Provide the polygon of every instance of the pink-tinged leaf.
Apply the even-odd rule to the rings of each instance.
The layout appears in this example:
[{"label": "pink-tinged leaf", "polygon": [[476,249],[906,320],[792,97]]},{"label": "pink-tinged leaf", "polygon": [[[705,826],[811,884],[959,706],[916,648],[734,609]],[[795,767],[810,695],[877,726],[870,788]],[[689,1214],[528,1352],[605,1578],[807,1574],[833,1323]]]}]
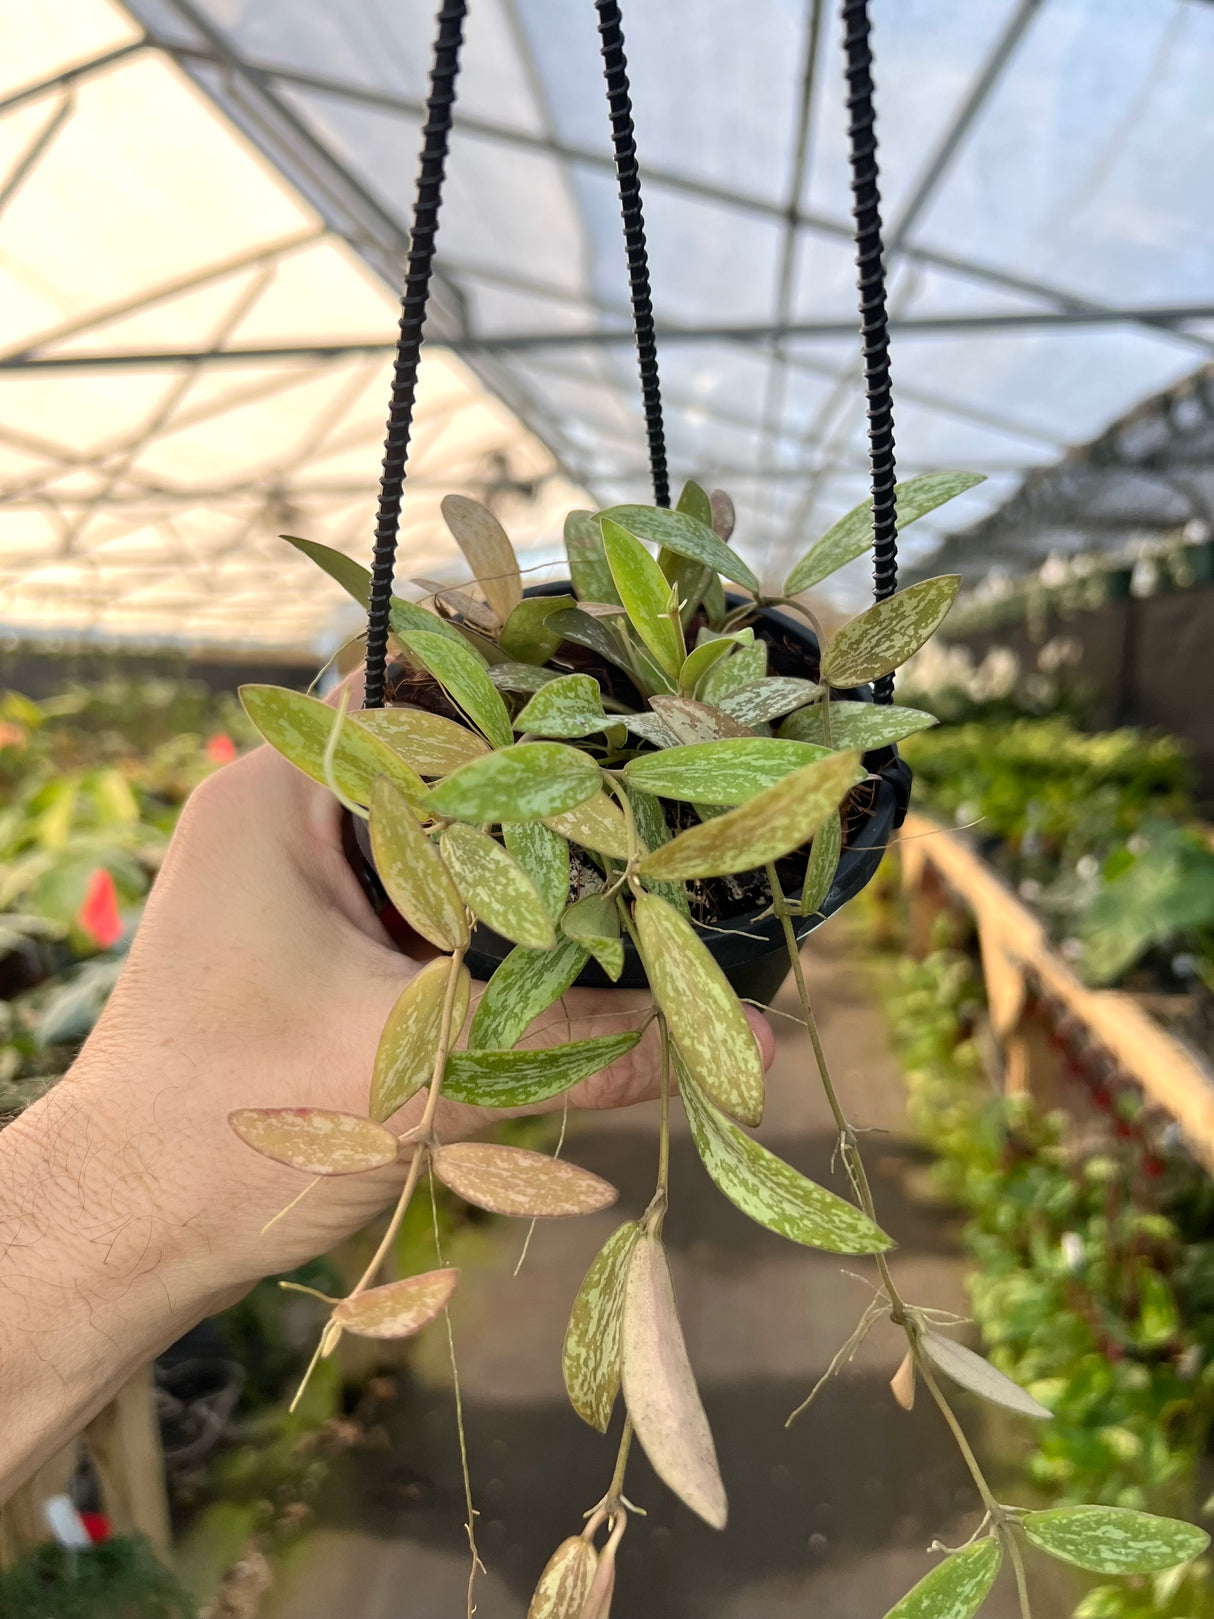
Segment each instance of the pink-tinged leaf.
[{"label": "pink-tinged leaf", "polygon": [[600,1177],[569,1162],[524,1149],[487,1143],[467,1142],[441,1146],[434,1155],[435,1170],[442,1182],[467,1202],[494,1213],[529,1218],[541,1218],[589,1214],[615,1203],[619,1192]]},{"label": "pink-tinged leaf", "polygon": [[593,1582],[598,1560],[597,1552],[591,1543],[580,1537],[570,1537],[559,1546],[543,1571],[528,1608],[527,1619],[580,1619]]},{"label": "pink-tinged leaf", "polygon": [[237,1109],[229,1114],[229,1123],[238,1136],[257,1151],[278,1162],[317,1175],[337,1175],[357,1173],[389,1165],[397,1160],[399,1142],[384,1126],[360,1115],[319,1108]]},{"label": "pink-tinged leaf", "polygon": [[680,1499],[714,1528],[723,1529],[727,1519],[727,1501],[710,1430],[687,1355],[666,1256],[659,1240],[645,1235],[637,1243],[630,1260],[625,1295],[623,1335],[623,1385],[625,1402],[637,1435],[656,1473]]},{"label": "pink-tinged leaf", "polygon": [[492,608],[503,622],[508,618],[513,608],[522,598],[522,588],[517,559],[510,541],[498,519],[486,506],[465,496],[450,493],[441,502],[442,514]]},{"label": "pink-tinged leaf", "polygon": [[753,736],[747,727],[722,710],[684,696],[660,695],[651,698],[651,706],[680,744],[688,744],[718,741],[722,739]]},{"label": "pink-tinged leaf", "polygon": [[333,1320],[345,1330],[361,1336],[391,1339],[411,1336],[440,1313],[450,1299],[458,1280],[459,1272],[455,1269],[440,1269],[373,1288],[340,1302],[333,1311]]},{"label": "pink-tinged leaf", "polygon": [[898,1369],[891,1380],[890,1387],[896,1401],[904,1410],[909,1411],[913,1409],[916,1387],[914,1358],[912,1352],[908,1350]]},{"label": "pink-tinged leaf", "polygon": [[125,930],[119,913],[114,879],[108,869],[101,867],[91,872],[83,901],[76,915],[77,926],[93,944],[103,950],[108,950],[121,939]]},{"label": "pink-tinged leaf", "polygon": [[709,498],[712,517],[712,527],[723,543],[729,540],[735,527],[736,519],[734,504],[731,497],[723,490],[718,489],[712,491]]}]

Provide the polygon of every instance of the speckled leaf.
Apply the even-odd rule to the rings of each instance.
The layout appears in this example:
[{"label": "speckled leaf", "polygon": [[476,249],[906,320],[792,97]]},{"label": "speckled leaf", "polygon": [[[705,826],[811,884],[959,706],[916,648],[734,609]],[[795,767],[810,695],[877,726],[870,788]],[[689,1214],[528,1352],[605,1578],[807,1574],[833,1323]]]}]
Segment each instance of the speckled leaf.
[{"label": "speckled leaf", "polygon": [[396,1339],[411,1336],[442,1312],[450,1298],[459,1278],[459,1270],[445,1268],[388,1283],[343,1300],[333,1310],[333,1320],[345,1330],[360,1336],[383,1339]]},{"label": "speckled leaf", "polygon": [[764,1100],[763,1066],[756,1038],[733,988],[689,921],[659,896],[647,893],[636,900],[634,913],[649,983],[690,1072],[717,1105],[741,1121],[755,1125],[761,1120]]},{"label": "speckled leaf", "polygon": [[365,610],[369,607],[371,575],[365,566],[343,553],[317,542],[286,534],[280,536],[319,567]]},{"label": "speckled leaf", "polygon": [[685,1053],[681,1046],[675,1054],[681,1094],[696,1148],[713,1182],[750,1219],[794,1242],[836,1253],[871,1254],[893,1247],[891,1240],[855,1205],[805,1177],[769,1151],[719,1112],[704,1094],[704,1087],[688,1074]]},{"label": "speckled leaf", "polygon": [[470,1050],[451,1053],[448,1060],[443,1090],[444,1098],[492,1108],[532,1107],[559,1094],[626,1055],[634,1048],[642,1036],[635,1030],[530,1050]]},{"label": "speckled leaf", "polygon": [[729,737],[745,737],[752,734],[747,727],[722,710],[687,697],[674,695],[656,695],[651,700],[652,709],[681,745],[714,741]]},{"label": "speckled leaf", "polygon": [[722,805],[742,805],[777,782],[809,764],[829,757],[829,751],[819,746],[772,738],[736,737],[692,744],[634,757],[624,768],[627,782],[660,797]]},{"label": "speckled leaf", "polygon": [[533,665],[543,664],[554,655],[563,637],[547,625],[547,619],[556,612],[577,608],[575,596],[566,595],[526,598],[515,606],[501,631],[500,642],[503,651],[508,657]]},{"label": "speckled leaf", "polygon": [[652,507],[627,505],[610,508],[600,514],[600,518],[620,526],[636,537],[703,564],[724,577],[755,593],[759,591],[759,581],[747,564],[707,525],[688,513]]},{"label": "speckled leaf", "polygon": [[557,671],[514,662],[506,662],[492,667],[487,671],[492,684],[500,690],[529,695],[541,689],[545,684],[558,677]]},{"label": "speckled leaf", "polygon": [[835,686],[845,688],[863,684],[895,670],[931,638],[950,609],[960,586],[960,575],[944,575],[919,582],[880,601],[843,625],[830,641],[821,661],[821,678]]},{"label": "speckled leaf", "polygon": [[535,948],[549,948],[556,941],[551,917],[535,885],[511,855],[489,835],[472,826],[455,823],[443,830],[440,841],[441,857],[466,905],[493,930],[515,943]]},{"label": "speckled leaf", "polygon": [[916,1372],[914,1354],[908,1350],[890,1382],[891,1391],[898,1405],[904,1410],[909,1412],[913,1409],[916,1390]]},{"label": "speckled leaf", "polygon": [[709,497],[711,516],[711,525],[718,538],[726,542],[732,537],[736,523],[736,513],[732,498],[723,490],[717,489],[712,491]]},{"label": "speckled leaf", "polygon": [[675,509],[694,518],[705,527],[713,528],[712,511],[710,497],[699,483],[687,479],[679,496]]},{"label": "speckled leaf", "polygon": [[505,748],[512,742],[512,732],[508,713],[502,697],[491,681],[482,662],[463,641],[452,642],[428,632],[411,632],[402,638],[406,647],[424,666],[494,747]]},{"label": "speckled leaf", "polygon": [[680,739],[654,711],[620,716],[620,720],[627,730],[658,748],[666,748],[679,745]]},{"label": "speckled leaf", "polygon": [[682,633],[671,607],[671,588],[656,562],[638,539],[617,523],[605,518],[602,523],[605,554],[619,595],[628,612],[631,625],[665,672],[676,679],[685,655]]},{"label": "speckled leaf", "polygon": [[513,1047],[533,1021],[567,991],[588,959],[588,952],[562,935],[553,949],[514,948],[502,961],[489,979],[468,1032],[468,1050],[505,1050]]},{"label": "speckled leaf", "polygon": [[434,845],[422,831],[406,801],[392,783],[381,777],[373,786],[371,798],[370,837],[377,872],[396,910],[420,935],[443,950],[451,951],[468,942],[468,929],[463,902]]},{"label": "speckled leaf", "polygon": [[[889,745],[938,723],[935,716],[926,712],[897,705],[879,705],[865,702],[832,700],[830,706],[831,746],[837,748],[855,748],[866,751]],[[801,708],[788,717],[780,727],[780,736],[822,744],[824,733],[820,706]]]},{"label": "speckled leaf", "polygon": [[567,903],[570,883],[569,849],[567,840],[537,821],[502,822],[502,833],[507,848],[534,883],[555,922]]},{"label": "speckled leaf", "polygon": [[838,866],[841,851],[842,829],[841,817],[835,813],[827,816],[814,835],[801,898],[801,914],[811,916],[818,913],[832,885]]},{"label": "speckled leaf", "polygon": [[688,655],[679,673],[679,690],[681,695],[690,696],[695,694],[696,686],[712,665],[732,651],[735,644],[731,638],[724,636],[700,642]]},{"label": "speckled leaf", "polygon": [[369,731],[400,754],[413,769],[424,777],[441,777],[488,753],[488,746],[481,736],[448,718],[422,709],[401,707],[361,711],[351,716],[353,723]]},{"label": "speckled leaf", "polygon": [[432,787],[424,802],[425,808],[445,817],[454,817],[477,823],[533,820],[571,810],[600,790],[601,776],[596,762],[582,751],[556,742],[542,741],[503,746],[464,766]]},{"label": "speckled leaf", "polygon": [[620,1385],[622,1320],[628,1266],[641,1230],[635,1222],[626,1222],[611,1235],[594,1260],[574,1300],[563,1348],[564,1382],[575,1412],[602,1434],[607,1431]]},{"label": "speckled leaf", "polygon": [[813,701],[820,689],[815,683],[797,678],[776,676],[767,678],[724,695],[719,700],[719,709],[746,726],[752,728],[778,718]]},{"label": "speckled leaf", "polygon": [[589,1214],[610,1206],[617,1200],[618,1191],[598,1176],[571,1163],[526,1149],[479,1142],[464,1142],[441,1146],[434,1154],[435,1171],[444,1184],[469,1203],[495,1213],[522,1217],[539,1218]]},{"label": "speckled leaf", "polygon": [[1052,1419],[1052,1413],[983,1357],[955,1341],[926,1329],[921,1335],[920,1346],[925,1356],[937,1369],[968,1390],[993,1403],[1021,1414],[1044,1420]]},{"label": "speckled leaf", "polygon": [[598,1556],[593,1544],[579,1537],[571,1537],[560,1544],[544,1569],[527,1610],[527,1619],[581,1619],[597,1566]]},{"label": "speckled leaf", "polygon": [[[392,597],[390,611],[390,626],[393,634],[403,643],[407,635],[414,632],[432,633],[457,645],[465,645],[465,639],[458,628],[418,604]],[[472,654],[478,663],[483,663],[483,659],[478,653]]]},{"label": "speckled leaf", "polygon": [[628,843],[626,826],[620,808],[601,790],[591,798],[564,814],[544,818],[544,824],[581,847],[621,860],[628,858]]},{"label": "speckled leaf", "polygon": [[[328,785],[323,762],[337,716],[336,710],[315,698],[276,686],[244,684],[239,690],[240,701],[260,734],[293,764],[322,785]],[[343,722],[333,761],[333,778],[343,794],[358,804],[369,805],[373,783],[380,775],[390,778],[409,801],[418,802],[426,791],[419,776],[394,748],[347,717]]]},{"label": "speckled leaf", "polygon": [[629,663],[620,642],[605,623],[581,609],[567,609],[553,614],[547,622],[553,630],[558,630],[563,639],[591,650],[606,661],[630,673]]},{"label": "speckled leaf", "polygon": [[781,858],[810,838],[837,806],[850,788],[864,778],[857,752],[821,753],[817,759],[788,775],[741,806],[688,829],[641,862],[639,874],[669,880],[739,873]]},{"label": "speckled leaf", "polygon": [[974,1619],[993,1585],[1001,1564],[1002,1554],[998,1541],[987,1539],[950,1555],[921,1581],[886,1614],[886,1619]]},{"label": "speckled leaf", "polygon": [[[632,785],[627,791],[637,831],[646,851],[655,851],[670,841],[671,835],[664,810],[658,798]],[[689,915],[689,904],[684,885],[679,881],[665,882],[647,877],[646,886],[669,902],[685,916]]]},{"label": "speckled leaf", "polygon": [[381,1124],[355,1114],[312,1107],[258,1108],[237,1109],[228,1115],[230,1127],[247,1145],[277,1162],[317,1175],[344,1175],[379,1168],[397,1161],[399,1143],[396,1137]]},{"label": "speckled leaf", "polygon": [[491,606],[503,622],[523,596],[517,560],[511,543],[498,519],[481,503],[459,494],[450,494],[442,499],[441,507],[443,516]]},{"label": "speckled leaf", "polygon": [[[784,595],[794,595],[819,583],[847,563],[864,554],[873,544],[872,501],[870,496],[836,522],[806,553],[791,571],[784,585]],[[964,472],[943,472],[923,475],[898,484],[895,490],[898,530],[984,480],[982,475]]]},{"label": "speckled leaf", "polygon": [[1034,1544],[1056,1558],[1092,1572],[1112,1574],[1150,1573],[1172,1568],[1201,1554],[1209,1544],[1209,1535],[1194,1524],[1124,1508],[1078,1505],[1028,1513],[1021,1521],[1026,1535]]},{"label": "speckled leaf", "polygon": [[574,510],[567,515],[564,525],[564,541],[575,592],[580,601],[619,605],[619,598],[604,552],[601,528],[596,514],[583,510]]},{"label": "speckled leaf", "polygon": [[636,1242],[629,1261],[625,1289],[622,1338],[622,1379],[625,1403],[637,1435],[657,1475],[688,1506],[714,1528],[724,1529],[728,1508],[712,1436],[687,1355],[666,1255],[659,1240],[646,1234]]},{"label": "speckled leaf", "polygon": [[603,707],[598,682],[588,675],[572,674],[559,677],[546,683],[530,700],[514,720],[515,731],[528,732],[544,737],[581,738],[603,730],[608,723]]},{"label": "speckled leaf", "polygon": [[561,916],[560,927],[565,934],[592,954],[612,981],[618,980],[623,969],[624,949],[620,934],[620,921],[615,901],[600,893],[588,894],[570,905]]},{"label": "speckled leaf", "polygon": [[761,641],[739,647],[728,657],[713,664],[698,684],[696,695],[698,700],[714,706],[718,705],[723,697],[765,678],[767,671],[767,645]]},{"label": "speckled leaf", "polygon": [[[382,1123],[432,1078],[441,1032],[442,1016],[449,979],[450,958],[441,957],[422,966],[402,992],[389,1015],[380,1038],[374,1064],[369,1107],[370,1117]],[[470,1002],[471,980],[467,969],[461,965],[453,1004],[450,1036],[453,1042],[463,1026]]]}]

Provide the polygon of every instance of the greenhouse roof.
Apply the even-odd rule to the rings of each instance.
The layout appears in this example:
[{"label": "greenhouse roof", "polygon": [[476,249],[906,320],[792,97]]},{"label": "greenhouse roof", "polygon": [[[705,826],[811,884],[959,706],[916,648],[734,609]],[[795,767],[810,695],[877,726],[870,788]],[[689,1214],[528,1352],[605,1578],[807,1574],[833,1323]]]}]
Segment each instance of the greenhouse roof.
[{"label": "greenhouse roof", "polygon": [[[11,630],[293,645],[329,644],[357,619],[274,538],[288,528],[368,554],[398,282],[407,236],[434,0],[135,0],[125,9],[104,0],[0,1],[7,51],[0,117],[0,625]],[[972,531],[966,572],[983,572],[981,518],[1003,506],[1028,473],[1095,439],[1139,401],[1197,371],[1214,351],[1214,99],[1214,7],[1203,0],[873,0],[900,475],[957,466],[987,472],[986,484],[906,532],[903,554],[920,568],[948,532]],[[739,507],[737,543],[769,581],[866,487],[837,9],[823,0],[636,0],[625,9],[672,471],[730,489]],[[572,504],[646,498],[647,472],[592,0],[472,0],[452,144],[430,336],[403,532],[401,577],[460,573],[436,500],[449,487],[489,497],[533,567],[556,559],[561,513]],[[837,583],[844,603],[863,599],[860,569]]]}]

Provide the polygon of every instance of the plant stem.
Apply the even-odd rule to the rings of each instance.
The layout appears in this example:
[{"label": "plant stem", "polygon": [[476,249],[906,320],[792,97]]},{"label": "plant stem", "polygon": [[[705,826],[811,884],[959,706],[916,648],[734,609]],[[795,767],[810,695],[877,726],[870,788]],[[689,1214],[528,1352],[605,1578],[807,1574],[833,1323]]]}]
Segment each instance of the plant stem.
[{"label": "plant stem", "polygon": [[915,1359],[916,1369],[935,1401],[952,1433],[985,1507],[998,1527],[1002,1527],[1006,1516],[993,1495],[965,1434],[912,1335],[911,1348]]},{"label": "plant stem", "polygon": [[613,1474],[604,1502],[610,1518],[614,1518],[616,1509],[622,1494],[634,1430],[631,1417],[626,1417]]},{"label": "plant stem", "polygon": [[669,1190],[669,1172],[670,1144],[669,1133],[670,1111],[670,1051],[668,1026],[665,1018],[659,1011],[658,1018],[660,1037],[660,1094],[661,1112],[657,1190],[665,1201]]},{"label": "plant stem", "polygon": [[999,1526],[999,1537],[1006,1550],[1012,1565],[1017,1589],[1021,1619],[1032,1619],[1026,1576],[1020,1547],[1011,1529],[1004,1523]]}]

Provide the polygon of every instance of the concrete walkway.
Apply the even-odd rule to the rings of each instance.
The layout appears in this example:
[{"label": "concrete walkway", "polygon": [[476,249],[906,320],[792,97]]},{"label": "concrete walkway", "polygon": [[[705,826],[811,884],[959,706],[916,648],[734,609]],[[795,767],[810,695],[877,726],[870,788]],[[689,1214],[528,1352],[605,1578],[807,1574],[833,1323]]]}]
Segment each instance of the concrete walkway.
[{"label": "concrete walkway", "polygon": [[[910,1415],[896,1407],[887,1386],[903,1350],[886,1325],[790,1432],[783,1425],[856,1322],[868,1299],[867,1266],[799,1248],[752,1225],[726,1202],[705,1177],[680,1119],[672,1149],[671,1206],[665,1227],[682,1319],[719,1452],[732,1512],[728,1530],[717,1536],[668,1495],[635,1447],[626,1490],[649,1515],[632,1521],[621,1549],[614,1619],[878,1619],[934,1562],[925,1549],[934,1537],[956,1545],[976,1527],[976,1494],[941,1420],[925,1396]],[[604,1491],[614,1462],[620,1417],[607,1439],[584,1427],[567,1405],[560,1374],[560,1346],[570,1303],[593,1254],[621,1217],[640,1214],[652,1188],[657,1130],[649,1109],[577,1123],[567,1153],[621,1188],[620,1206],[599,1217],[540,1225],[519,1278],[510,1276],[524,1234],[518,1225],[494,1228],[495,1266],[464,1279],[455,1320],[482,1555],[490,1573],[478,1583],[478,1612],[485,1619],[523,1619],[531,1589],[548,1555]],[[389,1418],[393,1450],[361,1453],[278,1580],[267,1619],[461,1619],[468,1561],[442,1333],[433,1332]],[[836,927],[810,942],[804,959],[836,1081],[855,1124],[890,1132],[866,1136],[865,1151],[883,1224],[900,1239],[895,1270],[905,1297],[964,1313],[963,1267],[955,1223],[911,1194],[922,1158],[901,1136],[902,1092],[885,1025]],[[800,1169],[831,1186],[832,1131],[806,1040],[795,1024],[775,1017],[778,1045],[762,1139]],[[1035,1619],[1061,1619],[1071,1607],[1047,1590],[1054,1576],[1039,1564],[1032,1569]],[[984,1619],[1015,1619],[1015,1593],[1006,1573],[983,1611]],[[962,1397],[956,1406],[972,1433],[981,1429],[975,1408]],[[786,989],[777,1005],[792,1012],[796,1003]]]}]

